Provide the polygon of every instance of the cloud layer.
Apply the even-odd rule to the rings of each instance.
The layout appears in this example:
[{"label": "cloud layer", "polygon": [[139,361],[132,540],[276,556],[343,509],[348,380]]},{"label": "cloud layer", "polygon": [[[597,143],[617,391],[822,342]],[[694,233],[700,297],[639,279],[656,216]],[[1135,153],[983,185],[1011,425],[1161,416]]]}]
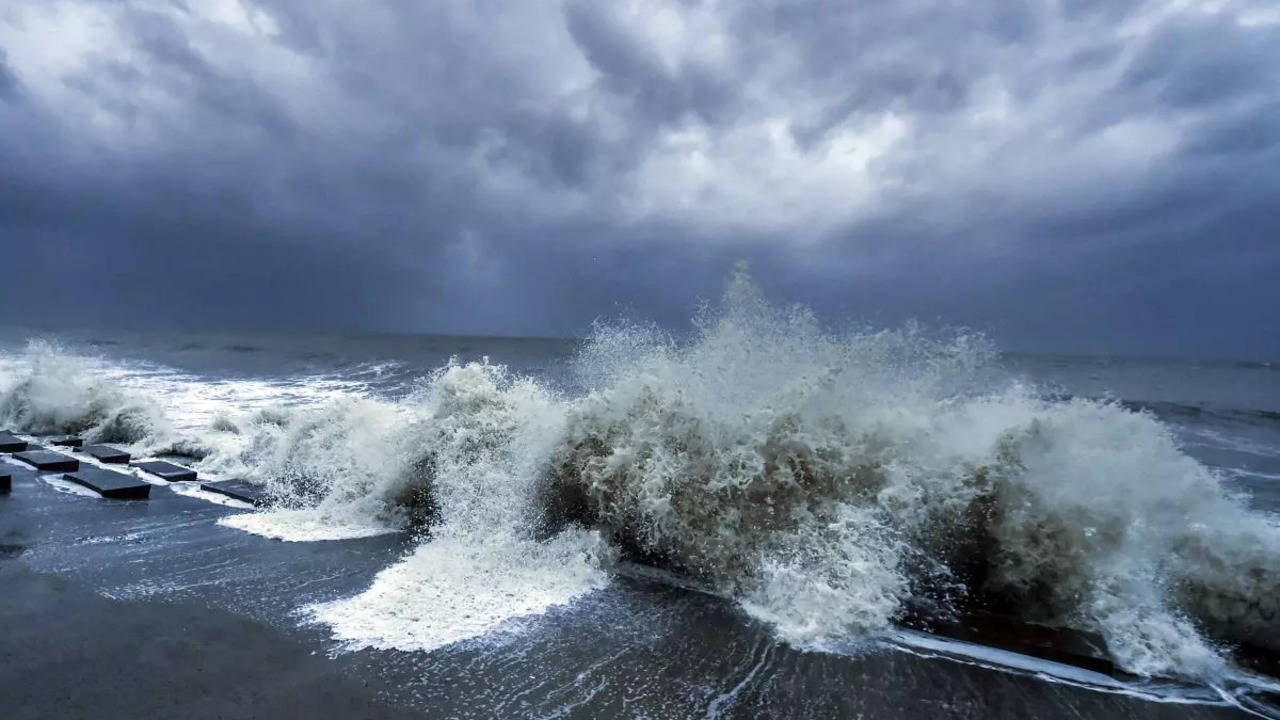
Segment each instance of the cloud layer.
[{"label": "cloud layer", "polygon": [[748,257],[771,295],[813,303],[823,314],[896,324],[907,317],[983,328],[1012,347],[1280,357],[1280,12],[1268,1],[869,2],[668,0],[397,3],[324,0],[17,0],[0,9],[0,242],[10,267],[0,285],[3,320],[562,334],[580,333],[593,318],[627,312],[678,325],[699,296],[714,295],[733,260]]}]

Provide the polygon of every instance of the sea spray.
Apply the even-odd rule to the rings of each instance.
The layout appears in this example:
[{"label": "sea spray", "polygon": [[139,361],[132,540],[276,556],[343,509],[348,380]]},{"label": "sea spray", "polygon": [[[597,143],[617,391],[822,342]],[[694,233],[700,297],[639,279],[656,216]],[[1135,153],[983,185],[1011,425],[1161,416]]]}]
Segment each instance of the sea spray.
[{"label": "sea spray", "polygon": [[[517,526],[528,509],[519,491],[557,439],[564,414],[562,403],[530,380],[514,378],[501,365],[450,363],[422,380],[407,398],[396,403],[365,398],[346,398],[312,407],[268,409],[238,421],[220,420],[222,440],[200,466],[210,472],[247,474],[264,485],[278,508],[315,510],[319,515],[373,518],[405,530],[425,531],[441,520],[440,507],[450,507],[450,523],[470,523],[489,529]],[[508,477],[519,466],[526,478]]]},{"label": "sea spray", "polygon": [[1181,452],[1167,429],[1153,418],[1106,402],[1046,399],[1016,381],[991,382],[986,344],[965,334],[942,340],[915,331],[830,334],[805,310],[773,308],[740,273],[720,307],[703,310],[694,340],[680,345],[651,330],[601,328],[580,359],[595,389],[571,408],[565,439],[543,478],[551,525],[577,524],[599,529],[606,538],[640,561],[663,564],[714,584],[795,644],[819,648],[852,635],[880,632],[917,606],[945,614],[988,605],[1025,619],[1101,633],[1120,666],[1138,674],[1213,677],[1223,668],[1223,652],[1212,639],[1274,638],[1280,583],[1280,527],[1223,490],[1212,473]]},{"label": "sea spray", "polygon": [[275,507],[270,513],[226,518],[226,524],[284,540],[313,540],[363,536],[395,531],[398,509],[384,502],[386,488],[410,470],[403,429],[413,418],[409,409],[360,397],[344,398],[311,408],[264,410],[240,421],[233,431],[221,430],[213,451],[199,466],[202,471],[224,474],[243,474],[262,484]]},{"label": "sea spray", "polygon": [[308,609],[316,620],[328,624],[344,646],[428,649],[487,633],[519,618],[566,602],[606,582],[600,557],[608,552],[593,530],[571,529],[534,540],[534,480],[563,433],[564,401],[530,380],[512,376],[505,368],[487,363],[449,364],[422,381],[411,397],[395,405],[367,400],[334,403],[277,417],[254,419],[234,433],[245,438],[234,458],[210,458],[210,462],[238,463],[253,468],[279,506],[276,510],[224,518],[224,524],[291,541],[358,536],[391,529],[411,530],[421,538],[417,548],[378,575],[369,589],[359,595]]},{"label": "sea spray", "polygon": [[[908,543],[938,517],[921,506],[920,494],[945,490],[958,509],[966,500],[958,496],[968,472],[936,433],[937,404],[975,382],[989,348],[977,338],[961,335],[938,342],[915,328],[847,337],[829,336],[805,308],[772,308],[743,274],[732,282],[722,307],[706,307],[699,316],[695,341],[679,346],[651,330],[600,328],[579,362],[597,388],[573,407],[566,438],[545,479],[548,497],[581,495],[579,516],[563,519],[603,529],[611,540],[645,561],[663,563],[713,582],[758,615],[772,621],[786,639],[804,644],[887,628],[913,592],[938,581],[943,569],[929,554],[913,552]],[[933,480],[933,487],[920,488],[917,475]]]},{"label": "sea spray", "polygon": [[172,427],[162,408],[153,400],[142,393],[132,392],[106,376],[104,364],[64,352],[56,344],[41,340],[32,340],[21,357],[8,361],[0,371],[0,426],[21,432],[40,434],[77,434],[91,442],[114,443],[152,447],[162,446],[173,439]]},{"label": "sea spray", "polygon": [[535,513],[532,481],[563,432],[564,403],[530,380],[512,377],[503,367],[474,363],[450,366],[436,373],[411,400],[419,410],[419,417],[410,427],[418,457],[409,464],[425,472],[414,482],[396,481],[382,494],[387,500],[412,501],[430,492],[428,537],[402,561],[380,573],[366,593],[310,609],[314,617],[330,626],[336,638],[349,647],[389,647],[403,649],[429,649],[489,633],[521,618],[565,603],[606,583],[600,560],[605,551],[594,531],[573,528],[535,541],[529,524]]}]

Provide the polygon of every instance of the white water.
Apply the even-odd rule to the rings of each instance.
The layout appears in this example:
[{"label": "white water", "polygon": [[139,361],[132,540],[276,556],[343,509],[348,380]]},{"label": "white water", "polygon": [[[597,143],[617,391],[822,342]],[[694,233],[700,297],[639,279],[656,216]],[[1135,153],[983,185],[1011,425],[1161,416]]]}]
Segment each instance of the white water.
[{"label": "white water", "polygon": [[333,635],[348,650],[368,647],[407,650],[428,650],[507,628],[520,618],[539,614],[551,607],[566,604],[589,590],[604,587],[606,580],[595,557],[597,543],[593,536],[569,534],[541,544],[499,536],[490,539],[470,536],[439,538],[422,544],[401,561],[378,574],[369,590],[354,597],[307,608],[312,618],[331,626]]},{"label": "white water", "polygon": [[226,517],[224,524],[288,541],[342,539],[407,528],[424,533],[418,547],[379,575],[364,594],[307,609],[346,646],[427,649],[485,634],[604,586],[609,558],[619,546],[648,553],[715,586],[794,645],[819,649],[888,632],[909,599],[927,598],[943,607],[964,598],[964,565],[976,558],[989,564],[986,590],[1012,600],[1027,618],[1101,633],[1114,660],[1133,673],[1215,681],[1230,674],[1226,651],[1209,637],[1273,637],[1280,584],[1280,528],[1224,491],[1213,474],[1181,452],[1169,431],[1150,416],[1101,402],[1041,400],[1033,388],[989,378],[990,351],[979,337],[940,338],[915,330],[831,333],[802,308],[774,308],[738,276],[720,306],[703,311],[694,341],[680,344],[645,326],[601,327],[575,368],[591,393],[568,399],[489,364],[447,365],[398,403],[375,399],[357,383],[207,383],[158,368],[124,368],[38,346],[0,363],[0,423],[31,432],[78,431],[103,440],[119,430],[135,448],[190,450],[204,474],[245,476],[265,484],[277,507]]},{"label": "white water", "polygon": [[40,479],[47,484],[56,490],[63,493],[77,496],[101,499],[101,495],[95,491],[91,489],[65,479],[57,475],[41,475]]},{"label": "white water", "polygon": [[70,354],[47,340],[32,340],[23,354],[0,353],[0,426],[33,434],[78,434],[88,441],[128,446],[136,457],[153,454],[186,454],[201,456],[214,450],[208,445],[222,439],[218,430],[231,426],[230,418],[261,410],[281,412],[365,394],[364,383],[329,377],[308,377],[286,382],[202,378],[155,365],[113,363],[102,358]]},{"label": "white water", "polygon": [[[546,610],[603,585],[606,579],[595,554],[600,550],[596,533],[572,529],[544,541],[533,541],[525,529],[533,513],[533,479],[560,435],[564,414],[562,402],[529,381],[512,378],[500,367],[474,364],[442,368],[408,400],[395,406],[368,400],[343,401],[300,413],[282,425],[271,422],[259,428],[239,457],[251,456],[275,496],[300,507],[224,518],[223,524],[287,540],[321,540],[388,532],[416,519],[408,506],[414,493],[428,493],[436,510],[431,536],[406,557],[377,576],[371,588],[355,597],[307,609],[315,620],[326,623],[345,646],[427,649],[488,633],[516,618]],[[207,463],[237,462],[214,456]]]},{"label": "white water", "polygon": [[[1245,636],[1272,633],[1280,596],[1280,528],[1224,492],[1211,473],[1180,451],[1168,430],[1149,416],[1092,401],[1047,402],[1016,383],[984,381],[985,348],[970,336],[939,342],[911,331],[830,335],[803,309],[774,309],[741,276],[733,284],[723,307],[702,316],[696,341],[680,348],[656,335],[637,344],[634,329],[601,332],[581,362],[598,374],[597,391],[574,406],[562,460],[574,466],[568,481],[590,495],[597,524],[716,583],[793,644],[818,648],[848,635],[887,631],[908,596],[930,595],[945,603],[955,591],[958,567],[976,552],[991,553],[988,588],[1017,599],[1026,617],[1102,633],[1117,663],[1136,674],[1212,678],[1226,671],[1222,651],[1197,630],[1201,622]],[[977,534],[989,535],[992,548],[966,545]]]}]

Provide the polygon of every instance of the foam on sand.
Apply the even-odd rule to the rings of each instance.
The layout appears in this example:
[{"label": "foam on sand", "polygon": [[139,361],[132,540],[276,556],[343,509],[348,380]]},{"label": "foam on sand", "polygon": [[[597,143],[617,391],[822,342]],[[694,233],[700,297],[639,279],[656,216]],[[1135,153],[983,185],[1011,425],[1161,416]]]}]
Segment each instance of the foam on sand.
[{"label": "foam on sand", "polygon": [[103,499],[100,494],[91,489],[65,479],[59,474],[43,474],[39,476],[41,481],[47,484],[55,490],[66,494],[99,499]]},{"label": "foam on sand", "polygon": [[[274,539],[290,542],[306,542],[354,539],[396,533],[398,529],[370,518],[363,519],[329,516],[316,509],[281,509],[233,515],[218,519],[218,524]],[[203,493],[209,495],[216,495],[192,486],[186,494]],[[230,503],[232,498],[224,498]]]},{"label": "foam on sand", "polygon": [[534,543],[498,537],[482,543],[466,537],[438,539],[419,546],[401,561],[378,574],[369,590],[353,597],[308,608],[312,619],[329,625],[334,638],[347,650],[370,648],[426,651],[518,625],[515,621],[566,603],[608,583],[595,558],[599,538],[589,533],[568,534],[546,543]]}]

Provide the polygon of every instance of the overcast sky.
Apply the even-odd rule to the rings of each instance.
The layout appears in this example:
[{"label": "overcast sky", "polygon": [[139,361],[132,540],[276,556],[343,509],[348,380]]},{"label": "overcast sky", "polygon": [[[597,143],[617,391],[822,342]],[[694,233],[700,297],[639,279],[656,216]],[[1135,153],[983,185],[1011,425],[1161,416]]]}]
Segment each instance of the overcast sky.
[{"label": "overcast sky", "polygon": [[4,0],[0,13],[0,322],[465,332],[489,334],[581,334],[595,318],[628,314],[680,327],[699,298],[717,296],[735,259],[748,259],[771,298],[809,303],[826,317],[894,326],[909,318],[981,329],[1011,348],[1280,358],[1280,5],[1273,0],[853,1],[497,0]]}]

